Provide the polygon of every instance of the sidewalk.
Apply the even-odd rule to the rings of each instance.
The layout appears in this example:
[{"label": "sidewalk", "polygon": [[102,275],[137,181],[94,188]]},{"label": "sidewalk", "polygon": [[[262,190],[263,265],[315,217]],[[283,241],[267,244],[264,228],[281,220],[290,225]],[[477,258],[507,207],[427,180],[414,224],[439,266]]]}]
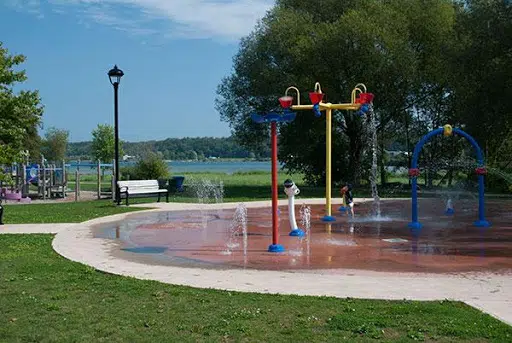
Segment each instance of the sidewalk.
[{"label": "sidewalk", "polygon": [[77,224],[75,223],[51,223],[47,224],[10,224],[0,225],[0,234],[35,234],[39,233],[44,234],[55,234]]}]

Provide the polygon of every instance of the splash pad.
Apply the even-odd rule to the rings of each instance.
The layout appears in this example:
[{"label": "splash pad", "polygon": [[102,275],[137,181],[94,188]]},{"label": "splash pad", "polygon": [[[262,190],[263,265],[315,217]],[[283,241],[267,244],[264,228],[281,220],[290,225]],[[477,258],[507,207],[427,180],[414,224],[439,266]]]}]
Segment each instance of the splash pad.
[{"label": "splash pad", "polygon": [[[268,242],[272,235],[272,210],[268,207],[247,208],[246,224],[240,224],[234,204],[231,209],[203,211],[159,211],[151,213],[132,214],[122,221],[115,221],[93,226],[93,237],[113,240],[115,246],[111,252],[113,256],[131,261],[151,264],[213,269],[248,269],[316,272],[328,270],[331,274],[350,269],[374,271],[436,273],[480,271],[502,272],[512,270],[512,201],[501,200],[489,201],[488,217],[493,221],[493,230],[484,230],[473,226],[475,204],[471,201],[459,202],[457,216],[444,216],[444,204],[431,199],[421,199],[423,229],[419,235],[413,235],[406,225],[411,208],[410,200],[387,200],[382,202],[383,217],[372,216],[372,202],[362,203],[358,209],[359,216],[353,222],[345,215],[340,214],[335,223],[322,222],[323,210],[319,203],[307,205],[311,210],[310,228],[306,227],[306,235],[302,238],[289,236],[287,232],[282,232],[279,238],[288,251],[278,254],[268,252]],[[283,201],[280,206],[280,227],[288,226],[286,205]],[[247,227],[230,236],[230,228],[235,224]],[[229,240],[230,244],[228,254],[225,245]]]}]

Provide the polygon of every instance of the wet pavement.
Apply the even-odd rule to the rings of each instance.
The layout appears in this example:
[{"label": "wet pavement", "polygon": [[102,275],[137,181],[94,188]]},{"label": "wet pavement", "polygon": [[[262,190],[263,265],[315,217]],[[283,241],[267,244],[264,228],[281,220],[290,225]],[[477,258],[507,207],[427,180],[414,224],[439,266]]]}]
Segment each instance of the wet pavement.
[{"label": "wet pavement", "polygon": [[[303,239],[288,236],[289,228],[287,206],[280,206],[280,233],[279,242],[287,251],[282,254],[267,253],[272,237],[271,208],[247,208],[247,248],[244,253],[243,235],[241,231],[230,235],[234,210],[171,211],[129,215],[125,220],[97,225],[93,230],[94,236],[100,238],[109,238],[118,243],[112,249],[112,254],[124,259],[152,264],[223,269],[238,268],[273,270],[312,270],[327,269],[333,273],[343,269],[359,269],[376,271],[403,272],[452,273],[475,271],[510,272],[512,268],[512,200],[487,200],[487,217],[493,227],[485,229],[477,228],[472,225],[477,216],[477,201],[455,201],[455,216],[444,216],[444,202],[430,199],[420,200],[419,213],[423,228],[419,236],[413,236],[407,227],[410,216],[410,201],[386,201],[381,204],[382,214],[379,219],[372,215],[372,203],[366,203],[356,207],[356,219],[350,220],[347,216],[336,211],[337,221],[327,225],[320,220],[323,215],[323,205],[311,205],[311,234]],[[300,228],[300,200],[295,208]]]}]

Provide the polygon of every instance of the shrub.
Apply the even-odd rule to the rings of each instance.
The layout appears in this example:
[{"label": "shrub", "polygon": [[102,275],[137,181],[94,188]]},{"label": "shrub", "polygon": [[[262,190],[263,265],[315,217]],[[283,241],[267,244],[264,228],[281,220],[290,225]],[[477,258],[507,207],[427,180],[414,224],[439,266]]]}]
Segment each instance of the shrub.
[{"label": "shrub", "polygon": [[170,177],[169,168],[166,162],[157,154],[152,152],[148,152],[138,161],[131,172],[130,177],[132,179],[148,180],[155,179],[164,179]]},{"label": "shrub", "polygon": [[136,168],[136,166],[132,165],[134,166],[125,166],[120,168],[120,179],[123,180],[135,180],[140,179],[138,176]]}]

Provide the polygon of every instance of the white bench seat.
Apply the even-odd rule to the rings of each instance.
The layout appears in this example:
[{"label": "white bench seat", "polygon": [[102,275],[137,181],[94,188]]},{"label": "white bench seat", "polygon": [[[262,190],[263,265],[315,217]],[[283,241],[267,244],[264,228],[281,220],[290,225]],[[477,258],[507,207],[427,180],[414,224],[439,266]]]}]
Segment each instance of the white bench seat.
[{"label": "white bench seat", "polygon": [[158,203],[160,200],[161,194],[165,193],[167,202],[169,201],[170,189],[162,189],[160,188],[158,180],[131,180],[129,181],[118,181],[117,184],[119,188],[120,198],[124,196],[126,200],[126,204],[128,207],[129,197],[131,195],[141,195],[158,194]]},{"label": "white bench seat", "polygon": [[165,193],[167,192],[167,189],[157,189],[153,190],[149,189],[132,190],[128,189],[127,192],[129,194],[139,194],[156,193],[158,192]]}]

